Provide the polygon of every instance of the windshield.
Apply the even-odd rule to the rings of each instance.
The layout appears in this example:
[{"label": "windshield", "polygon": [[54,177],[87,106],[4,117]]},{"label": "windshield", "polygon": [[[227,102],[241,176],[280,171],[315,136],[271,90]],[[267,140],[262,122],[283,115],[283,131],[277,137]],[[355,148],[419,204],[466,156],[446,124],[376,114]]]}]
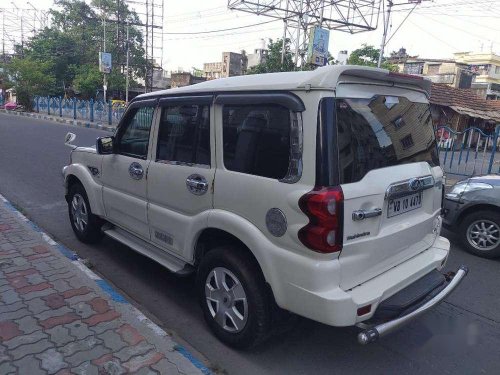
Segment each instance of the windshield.
[{"label": "windshield", "polygon": [[436,167],[439,163],[429,104],[412,102],[404,97],[382,96],[376,96],[370,99],[341,99],[336,101],[336,108],[340,183],[351,183],[361,180],[370,170],[408,163],[425,161]]}]

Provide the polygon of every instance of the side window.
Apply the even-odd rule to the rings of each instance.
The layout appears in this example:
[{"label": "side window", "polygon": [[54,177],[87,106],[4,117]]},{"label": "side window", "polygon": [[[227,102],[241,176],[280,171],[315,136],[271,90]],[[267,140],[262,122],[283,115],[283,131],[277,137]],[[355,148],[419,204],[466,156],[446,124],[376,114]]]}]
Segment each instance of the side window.
[{"label": "side window", "polygon": [[156,161],[166,161],[190,164],[210,165],[211,156],[210,151],[210,110],[208,105],[178,105],[162,107]]},{"label": "side window", "polygon": [[225,167],[229,170],[276,179],[283,179],[287,174],[290,162],[290,139],[291,117],[289,109],[280,105],[259,105],[224,105],[223,110],[223,157]]},{"label": "side window", "polygon": [[118,153],[146,159],[148,151],[149,138],[154,112],[154,107],[139,107],[129,113],[122,128],[120,129],[117,144]]}]

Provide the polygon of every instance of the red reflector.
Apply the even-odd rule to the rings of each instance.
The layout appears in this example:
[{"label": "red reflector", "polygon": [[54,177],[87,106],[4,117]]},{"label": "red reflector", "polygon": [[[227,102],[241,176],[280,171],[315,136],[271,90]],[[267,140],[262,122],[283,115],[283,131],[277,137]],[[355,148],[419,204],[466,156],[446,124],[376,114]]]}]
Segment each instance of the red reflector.
[{"label": "red reflector", "polygon": [[372,305],[370,304],[357,309],[357,314],[358,316],[362,316],[369,313],[371,311],[371,307]]}]

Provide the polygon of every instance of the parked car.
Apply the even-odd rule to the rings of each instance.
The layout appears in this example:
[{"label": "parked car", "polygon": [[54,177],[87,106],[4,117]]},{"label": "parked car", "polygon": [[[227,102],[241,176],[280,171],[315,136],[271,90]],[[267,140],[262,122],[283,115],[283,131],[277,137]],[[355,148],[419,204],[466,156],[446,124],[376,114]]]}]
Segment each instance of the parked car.
[{"label": "parked car", "polygon": [[486,258],[491,258],[500,257],[500,175],[487,175],[473,177],[456,183],[445,196],[444,207],[444,223],[447,228],[457,233],[465,249],[469,252],[475,255]]},{"label": "parked car", "polygon": [[[70,221],[76,235],[82,242],[96,242],[105,234],[147,256],[179,275],[196,273],[198,296],[207,323],[220,340],[234,347],[247,347],[263,341],[279,323],[274,306],[331,326],[362,326],[358,340],[365,345],[403,325],[437,304],[452,292],[468,271],[463,265],[454,276],[438,272],[445,266],[450,246],[448,240],[440,236],[443,181],[428,103],[430,81],[380,69],[349,66],[327,66],[314,71],[253,75],[215,80],[191,86],[140,95],[130,103],[114,135],[99,138],[95,147],[78,147],[72,151],[70,164],[63,170]],[[67,143],[72,147],[73,135],[69,135]]]}]

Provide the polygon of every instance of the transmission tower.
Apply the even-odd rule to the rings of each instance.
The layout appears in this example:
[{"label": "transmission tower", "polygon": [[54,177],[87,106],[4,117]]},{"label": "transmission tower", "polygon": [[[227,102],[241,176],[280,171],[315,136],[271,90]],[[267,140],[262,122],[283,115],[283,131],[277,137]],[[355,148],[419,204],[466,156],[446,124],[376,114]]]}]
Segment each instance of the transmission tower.
[{"label": "transmission tower", "polygon": [[15,53],[16,45],[20,49],[21,54],[28,39],[34,36],[41,30],[48,26],[49,12],[37,9],[28,2],[29,8],[19,8],[14,5],[14,8],[0,8],[0,21],[1,45],[2,60],[4,61]]},{"label": "transmission tower", "polygon": [[306,62],[306,54],[309,43],[310,34],[309,29],[313,26],[318,26],[326,29],[347,32],[352,34],[367,31],[371,31],[377,29],[381,0],[263,0],[228,0],[228,9],[236,10],[283,20],[284,25],[283,32],[283,39],[290,38],[291,48],[294,53],[296,65],[303,66]]}]

